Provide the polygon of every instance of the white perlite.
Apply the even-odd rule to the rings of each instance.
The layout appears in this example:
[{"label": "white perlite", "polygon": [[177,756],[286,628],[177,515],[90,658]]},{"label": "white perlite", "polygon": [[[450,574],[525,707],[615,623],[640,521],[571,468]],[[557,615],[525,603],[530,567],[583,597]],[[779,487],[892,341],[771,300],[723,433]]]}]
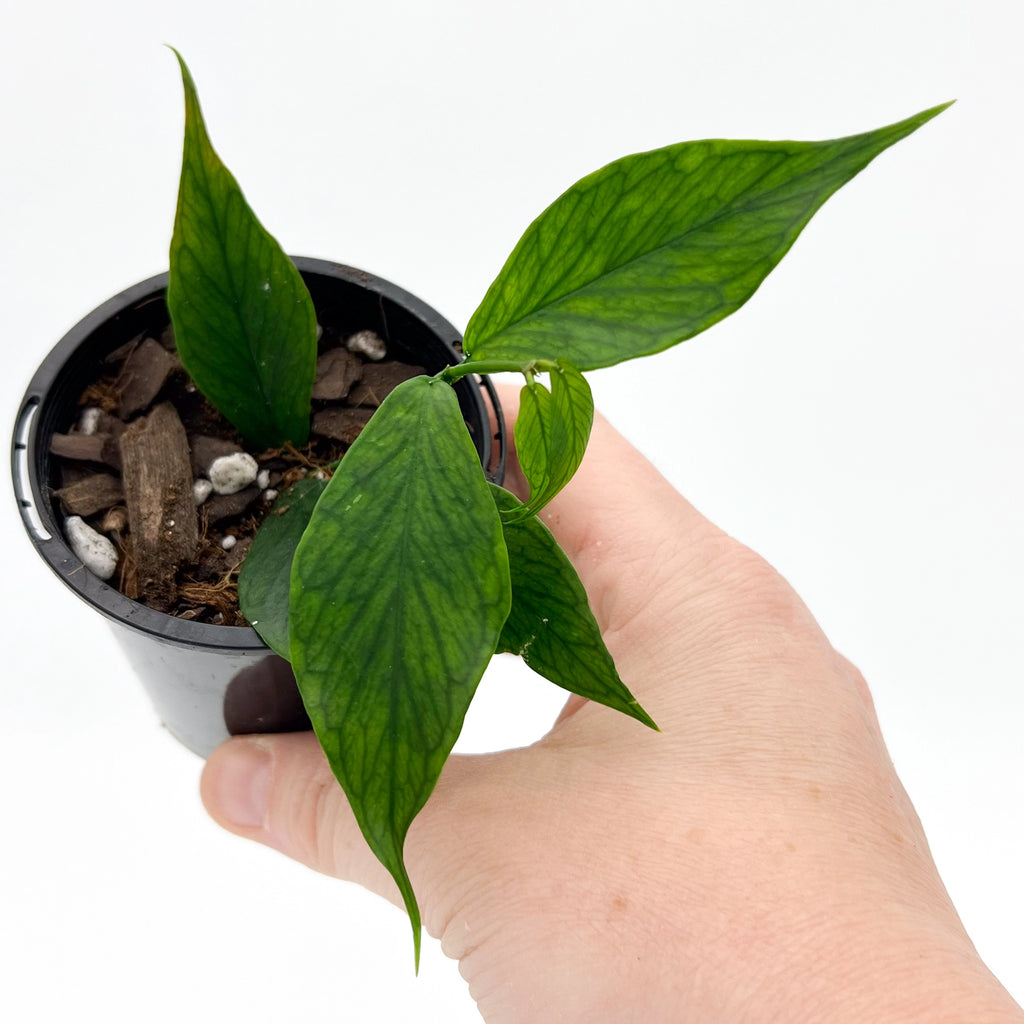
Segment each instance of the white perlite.
[{"label": "white perlite", "polygon": [[237,542],[237,538],[233,535],[224,535],[220,543],[220,545],[224,551],[229,551],[234,547]]},{"label": "white perlite", "polygon": [[66,535],[73,552],[82,561],[83,565],[101,579],[106,580],[113,576],[117,566],[118,557],[116,548],[110,540],[90,527],[80,516],[69,516],[64,523]]},{"label": "white perlite", "polygon": [[269,471],[264,469],[259,471],[256,480],[257,485],[262,489],[265,490],[269,487],[270,479],[270,475]]},{"label": "white perlite", "polygon": [[381,361],[387,356],[387,350],[385,341],[373,331],[361,330],[347,339],[346,346],[349,351],[362,354],[372,361]]},{"label": "white perlite", "polygon": [[222,495],[234,494],[249,486],[256,480],[259,470],[256,460],[249,453],[237,452],[214,459],[208,470],[208,476],[215,492]]},{"label": "white perlite", "polygon": [[91,436],[96,434],[101,413],[101,409],[97,407],[88,407],[83,410],[80,418],[79,429],[83,435]]},{"label": "white perlite", "polygon": [[198,506],[203,504],[213,491],[213,485],[208,479],[200,478],[194,481],[193,486],[193,493],[195,504]]}]

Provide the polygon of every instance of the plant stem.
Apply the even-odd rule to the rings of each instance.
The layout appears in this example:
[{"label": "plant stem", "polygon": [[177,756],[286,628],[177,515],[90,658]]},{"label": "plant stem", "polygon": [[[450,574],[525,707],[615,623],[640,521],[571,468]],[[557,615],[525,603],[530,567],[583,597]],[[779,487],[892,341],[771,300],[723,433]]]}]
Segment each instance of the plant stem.
[{"label": "plant stem", "polygon": [[471,374],[488,374],[504,372],[518,372],[530,379],[535,371],[549,372],[555,367],[551,360],[536,360],[525,363],[509,360],[492,359],[488,360],[474,360],[470,358],[461,363],[449,366],[434,376],[451,384],[461,377]]}]

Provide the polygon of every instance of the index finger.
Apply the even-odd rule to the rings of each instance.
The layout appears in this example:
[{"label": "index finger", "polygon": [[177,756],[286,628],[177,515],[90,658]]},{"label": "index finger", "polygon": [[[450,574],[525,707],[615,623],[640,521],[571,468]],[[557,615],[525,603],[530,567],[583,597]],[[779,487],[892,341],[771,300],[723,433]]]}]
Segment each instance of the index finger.
[{"label": "index finger", "polygon": [[[635,618],[657,591],[674,600],[685,600],[688,592],[706,589],[708,567],[732,541],[678,493],[647,459],[642,456],[604,417],[597,413],[587,451],[575,476],[539,514],[573,563],[590,597],[591,604],[603,632],[617,631]],[[505,486],[524,499],[529,489],[520,470],[512,444]],[[508,423],[513,425],[517,413],[519,388],[502,384],[498,389]]]}]

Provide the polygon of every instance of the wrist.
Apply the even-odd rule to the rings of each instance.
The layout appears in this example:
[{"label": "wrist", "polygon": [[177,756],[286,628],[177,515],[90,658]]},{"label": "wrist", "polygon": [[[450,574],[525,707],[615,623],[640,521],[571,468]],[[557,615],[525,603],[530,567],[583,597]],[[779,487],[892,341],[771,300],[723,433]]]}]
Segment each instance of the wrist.
[{"label": "wrist", "polygon": [[795,950],[772,973],[779,986],[769,985],[775,994],[775,1015],[766,1015],[767,1020],[784,1020],[793,1024],[827,1021],[831,1024],[955,1024],[1023,1024],[1024,1012],[982,962],[958,920],[947,922],[944,914],[938,919],[915,920],[894,916],[883,918],[870,927],[835,928],[831,940],[818,940],[816,949]]}]

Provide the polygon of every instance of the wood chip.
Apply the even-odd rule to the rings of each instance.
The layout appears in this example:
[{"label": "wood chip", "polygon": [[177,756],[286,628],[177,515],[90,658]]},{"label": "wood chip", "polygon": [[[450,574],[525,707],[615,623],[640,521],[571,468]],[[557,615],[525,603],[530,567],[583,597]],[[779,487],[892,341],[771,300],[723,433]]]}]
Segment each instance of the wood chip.
[{"label": "wood chip", "polygon": [[187,437],[177,413],[171,403],[162,403],[146,416],[129,425],[120,440],[125,496],[134,548],[139,593],[146,604],[159,610],[169,611],[176,595],[176,575],[179,567],[187,567],[195,560],[199,549],[198,522],[192,491],[192,475]]},{"label": "wood chip", "polygon": [[311,428],[314,433],[352,444],[369,420],[374,410],[367,408],[358,409],[339,407],[334,407],[314,413]]},{"label": "wood chip", "polygon": [[351,389],[347,400],[351,406],[377,407],[398,384],[427,372],[424,368],[392,361],[372,364],[366,364],[363,368],[360,381]]},{"label": "wood chip", "polygon": [[312,391],[312,398],[316,400],[338,401],[346,397],[354,384],[358,381],[366,365],[358,356],[343,348],[334,348],[321,355],[317,360],[315,380]]},{"label": "wood chip", "polygon": [[105,439],[103,435],[95,434],[91,435],[77,434],[54,434],[51,438],[50,452],[54,455],[79,461],[102,462],[101,458]]},{"label": "wood chip", "polygon": [[130,340],[107,354],[103,360],[105,364],[116,364],[124,362],[131,354],[144,338],[144,334],[138,334]]},{"label": "wood chip", "polygon": [[212,495],[202,506],[202,511],[208,523],[213,524],[229,518],[242,515],[262,495],[262,490],[258,486],[254,485],[235,493],[227,495]]},{"label": "wood chip", "polygon": [[96,427],[96,433],[109,435],[116,440],[120,438],[126,428],[127,424],[122,420],[107,412],[101,410]]},{"label": "wood chip", "polygon": [[123,420],[150,406],[163,387],[172,371],[180,365],[177,357],[168,352],[160,343],[151,338],[146,338],[130,353],[123,366],[116,385],[119,395],[118,414]]},{"label": "wood chip", "polygon": [[159,339],[160,344],[167,350],[176,354],[176,341],[172,324],[168,324],[161,333]]},{"label": "wood chip", "polygon": [[120,450],[116,440],[112,435],[99,433],[88,435],[76,434],[52,434],[50,449],[52,455],[78,461],[102,463],[120,469]]},{"label": "wood chip", "polygon": [[66,513],[86,517],[108,510],[124,501],[122,484],[118,478],[108,473],[93,473],[54,492],[59,499]]},{"label": "wood chip", "polygon": [[95,472],[95,468],[88,464],[65,459],[60,459],[59,464],[60,488],[66,488],[86,478]]}]

